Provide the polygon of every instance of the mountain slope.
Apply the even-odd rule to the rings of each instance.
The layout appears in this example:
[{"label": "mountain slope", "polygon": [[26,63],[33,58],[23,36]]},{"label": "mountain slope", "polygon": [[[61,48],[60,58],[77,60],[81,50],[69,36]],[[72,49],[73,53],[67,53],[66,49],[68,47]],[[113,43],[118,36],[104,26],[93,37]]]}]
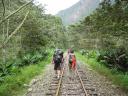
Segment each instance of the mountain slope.
[{"label": "mountain slope", "polygon": [[78,21],[82,18],[91,14],[96,8],[96,6],[97,8],[100,2],[100,0],[80,0],[80,1],[69,8],[66,9],[61,11],[56,15],[60,17],[61,17],[64,25],[68,25],[74,23]]}]

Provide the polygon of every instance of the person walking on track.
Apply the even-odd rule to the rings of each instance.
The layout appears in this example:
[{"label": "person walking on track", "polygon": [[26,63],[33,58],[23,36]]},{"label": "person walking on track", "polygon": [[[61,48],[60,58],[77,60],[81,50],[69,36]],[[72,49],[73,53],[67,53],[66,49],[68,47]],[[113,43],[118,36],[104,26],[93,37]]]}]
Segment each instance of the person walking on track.
[{"label": "person walking on track", "polygon": [[63,51],[60,49],[56,49],[53,55],[53,59],[52,62],[54,65],[54,67],[55,73],[58,79],[59,79],[61,72],[61,71],[63,64],[64,59],[63,58]]},{"label": "person walking on track", "polygon": [[72,79],[73,80],[75,74],[76,66],[76,57],[73,50],[72,49],[68,49],[67,56],[66,55],[67,59],[67,63],[69,68],[68,67],[69,71],[69,79]]},{"label": "person walking on track", "polygon": [[69,64],[69,69],[71,70],[75,70],[76,68],[76,57],[73,50],[70,50],[68,58]]}]

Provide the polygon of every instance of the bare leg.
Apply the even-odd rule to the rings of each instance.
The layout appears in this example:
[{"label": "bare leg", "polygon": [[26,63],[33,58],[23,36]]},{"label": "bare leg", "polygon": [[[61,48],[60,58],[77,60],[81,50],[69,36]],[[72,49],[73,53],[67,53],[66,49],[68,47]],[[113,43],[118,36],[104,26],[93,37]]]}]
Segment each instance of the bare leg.
[{"label": "bare leg", "polygon": [[59,79],[60,74],[60,70],[57,70],[57,76]]}]

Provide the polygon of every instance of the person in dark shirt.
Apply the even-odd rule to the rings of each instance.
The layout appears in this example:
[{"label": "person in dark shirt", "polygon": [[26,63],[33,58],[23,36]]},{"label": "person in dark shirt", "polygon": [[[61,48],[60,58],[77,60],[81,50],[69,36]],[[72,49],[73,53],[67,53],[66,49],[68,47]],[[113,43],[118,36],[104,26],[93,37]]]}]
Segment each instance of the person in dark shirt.
[{"label": "person in dark shirt", "polygon": [[52,62],[54,65],[54,67],[55,73],[58,79],[59,79],[61,72],[63,61],[63,51],[60,49],[56,49],[53,55],[53,59]]}]

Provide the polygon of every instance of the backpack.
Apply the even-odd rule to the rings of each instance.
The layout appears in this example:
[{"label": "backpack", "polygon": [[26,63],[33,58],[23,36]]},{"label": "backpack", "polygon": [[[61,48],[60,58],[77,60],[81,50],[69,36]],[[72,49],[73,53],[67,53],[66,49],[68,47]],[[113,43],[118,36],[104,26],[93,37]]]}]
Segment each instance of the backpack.
[{"label": "backpack", "polygon": [[74,55],[70,54],[69,57],[69,63],[71,64],[73,61]]},{"label": "backpack", "polygon": [[61,63],[63,56],[62,51],[59,50],[55,52],[54,57],[54,62],[57,63]]}]

